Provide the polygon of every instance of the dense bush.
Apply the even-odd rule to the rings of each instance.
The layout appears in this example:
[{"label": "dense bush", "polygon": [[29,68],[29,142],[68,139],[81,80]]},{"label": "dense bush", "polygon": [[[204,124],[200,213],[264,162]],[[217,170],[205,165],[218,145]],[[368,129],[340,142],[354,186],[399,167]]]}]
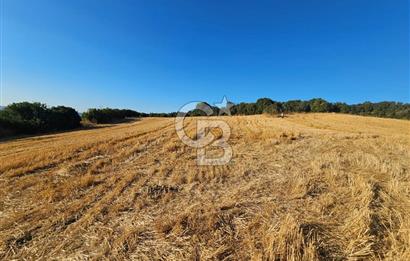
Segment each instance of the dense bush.
[{"label": "dense bush", "polygon": [[141,117],[175,117],[177,116],[177,112],[173,112],[169,113],[141,113]]},{"label": "dense bush", "polygon": [[266,111],[266,110],[270,110],[267,108],[273,108],[272,106],[274,102],[271,99],[267,98],[261,98],[256,101],[256,105],[255,110],[256,114],[260,114]]},{"label": "dense bush", "polygon": [[258,111],[256,103],[246,103],[242,102],[232,107],[231,114],[236,115],[249,115],[258,114]]},{"label": "dense bush", "polygon": [[91,121],[91,122],[100,124],[101,123],[112,123],[120,121],[125,119],[126,118],[141,117],[146,116],[146,114],[140,113],[132,110],[126,109],[114,109],[108,108],[98,109],[92,108],[87,110],[87,112],[83,113],[82,118]]},{"label": "dense bush", "polygon": [[277,102],[273,103],[265,107],[264,106],[263,113],[270,114],[277,114],[283,111],[283,109],[280,103],[275,103]]},{"label": "dense bush", "polygon": [[313,99],[309,101],[310,108],[311,112],[331,112],[332,110],[332,106],[330,103],[325,100],[318,98],[317,99]]},{"label": "dense bush", "polygon": [[283,110],[287,112],[310,112],[311,110],[310,104],[309,101],[293,100],[289,100],[291,101],[284,102],[283,105]]},{"label": "dense bush", "polygon": [[51,131],[66,130],[79,127],[81,119],[77,112],[73,108],[60,106],[49,108],[44,104],[38,103],[23,102],[19,103],[14,103],[6,107],[0,111],[0,135],[30,134]]},{"label": "dense bush", "polygon": [[76,128],[80,126],[81,118],[76,110],[72,108],[63,106],[56,106],[58,107],[53,107],[50,109],[50,113],[48,119],[48,124],[49,124],[48,128],[51,130],[65,130],[72,129]]}]

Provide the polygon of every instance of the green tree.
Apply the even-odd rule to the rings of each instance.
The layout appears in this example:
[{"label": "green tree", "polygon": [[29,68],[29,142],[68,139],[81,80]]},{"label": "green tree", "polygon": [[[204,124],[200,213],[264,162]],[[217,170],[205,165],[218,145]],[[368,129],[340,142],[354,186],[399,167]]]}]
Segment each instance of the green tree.
[{"label": "green tree", "polygon": [[291,100],[284,103],[283,106],[284,111],[289,112],[309,112],[310,110],[310,106],[308,102],[299,100]]},{"label": "green tree", "polygon": [[256,101],[256,114],[260,114],[264,112],[265,110],[266,109],[274,103],[273,100],[272,100],[268,98],[261,98]]},{"label": "green tree", "polygon": [[48,121],[48,127],[49,129],[58,130],[63,130],[72,129],[80,127],[81,123],[81,118],[76,110],[72,108],[64,106],[58,106],[56,107],[52,107],[50,110]]},{"label": "green tree", "polygon": [[270,115],[274,115],[279,113],[283,111],[282,108],[281,104],[276,102],[269,105],[270,106],[265,107],[263,113],[270,114]]},{"label": "green tree", "polygon": [[331,104],[325,100],[320,98],[316,98],[309,101],[311,111],[314,112],[330,112],[331,110]]},{"label": "green tree", "polygon": [[140,113],[132,110],[126,109],[119,109],[105,108],[101,109],[91,108],[92,109],[88,109],[84,114],[83,112],[82,118],[89,121],[100,124],[101,123],[112,123],[123,120],[126,118],[133,117],[140,117],[144,115]]},{"label": "green tree", "polygon": [[4,132],[10,134],[31,134],[49,131],[73,129],[80,126],[80,118],[77,112],[73,109],[69,107],[60,106],[49,109],[45,104],[25,102],[13,103],[0,111],[0,129]]},{"label": "green tree", "polygon": [[338,103],[333,104],[333,109],[331,110],[335,112],[346,113],[350,113],[350,106],[345,103],[340,102],[336,102]]}]

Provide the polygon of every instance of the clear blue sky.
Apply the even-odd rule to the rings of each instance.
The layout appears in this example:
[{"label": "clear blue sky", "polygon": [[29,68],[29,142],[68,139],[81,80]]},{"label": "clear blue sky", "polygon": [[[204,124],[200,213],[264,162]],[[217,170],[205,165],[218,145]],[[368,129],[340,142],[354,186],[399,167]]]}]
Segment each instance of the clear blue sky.
[{"label": "clear blue sky", "polygon": [[332,1],[327,0],[233,1],[214,0],[200,1],[174,0],[161,1],[69,0],[0,0],[2,5],[2,104],[20,101],[39,101],[52,105],[68,105],[82,111],[87,108],[104,106],[135,109],[148,112],[175,111],[186,102],[202,100],[212,103],[220,100],[224,94],[233,102],[253,101],[261,97],[269,97],[275,100],[322,98],[332,101],[344,101],[350,103],[387,100],[409,102],[409,4],[407,0],[354,0]]}]

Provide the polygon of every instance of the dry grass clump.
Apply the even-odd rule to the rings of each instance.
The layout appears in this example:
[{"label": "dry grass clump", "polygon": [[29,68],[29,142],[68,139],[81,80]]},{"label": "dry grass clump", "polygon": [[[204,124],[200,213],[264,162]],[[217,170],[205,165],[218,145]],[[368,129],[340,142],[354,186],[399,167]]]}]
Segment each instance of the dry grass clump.
[{"label": "dry grass clump", "polygon": [[[0,259],[11,260],[18,259],[181,260],[410,260],[410,123],[406,121],[333,114],[295,114],[283,119],[263,116],[220,117],[231,126],[231,138],[229,142],[235,152],[231,162],[225,166],[196,166],[196,150],[184,144],[176,136],[173,119],[147,119],[137,122],[45,136],[0,142]],[[190,118],[186,120],[186,133],[195,139],[196,118]],[[222,137],[221,129],[210,129],[216,140]],[[214,156],[221,152],[216,148],[207,148],[207,155]]]}]

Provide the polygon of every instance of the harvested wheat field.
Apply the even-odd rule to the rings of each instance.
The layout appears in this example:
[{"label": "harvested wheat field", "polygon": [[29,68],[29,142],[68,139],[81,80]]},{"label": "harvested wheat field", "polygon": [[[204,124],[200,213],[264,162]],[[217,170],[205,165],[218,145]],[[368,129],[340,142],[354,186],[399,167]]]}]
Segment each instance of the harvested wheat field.
[{"label": "harvested wheat field", "polygon": [[[230,125],[232,134],[229,142],[232,146],[234,155],[230,163],[224,166],[196,166],[196,150],[185,145],[177,138],[172,118],[149,118],[134,122],[93,129],[0,142],[0,259],[57,259],[214,260],[331,260],[356,259],[410,260],[410,121],[332,114],[295,114],[283,119],[265,116],[248,116],[220,117]],[[195,119],[189,118],[187,129],[193,132]]]}]

